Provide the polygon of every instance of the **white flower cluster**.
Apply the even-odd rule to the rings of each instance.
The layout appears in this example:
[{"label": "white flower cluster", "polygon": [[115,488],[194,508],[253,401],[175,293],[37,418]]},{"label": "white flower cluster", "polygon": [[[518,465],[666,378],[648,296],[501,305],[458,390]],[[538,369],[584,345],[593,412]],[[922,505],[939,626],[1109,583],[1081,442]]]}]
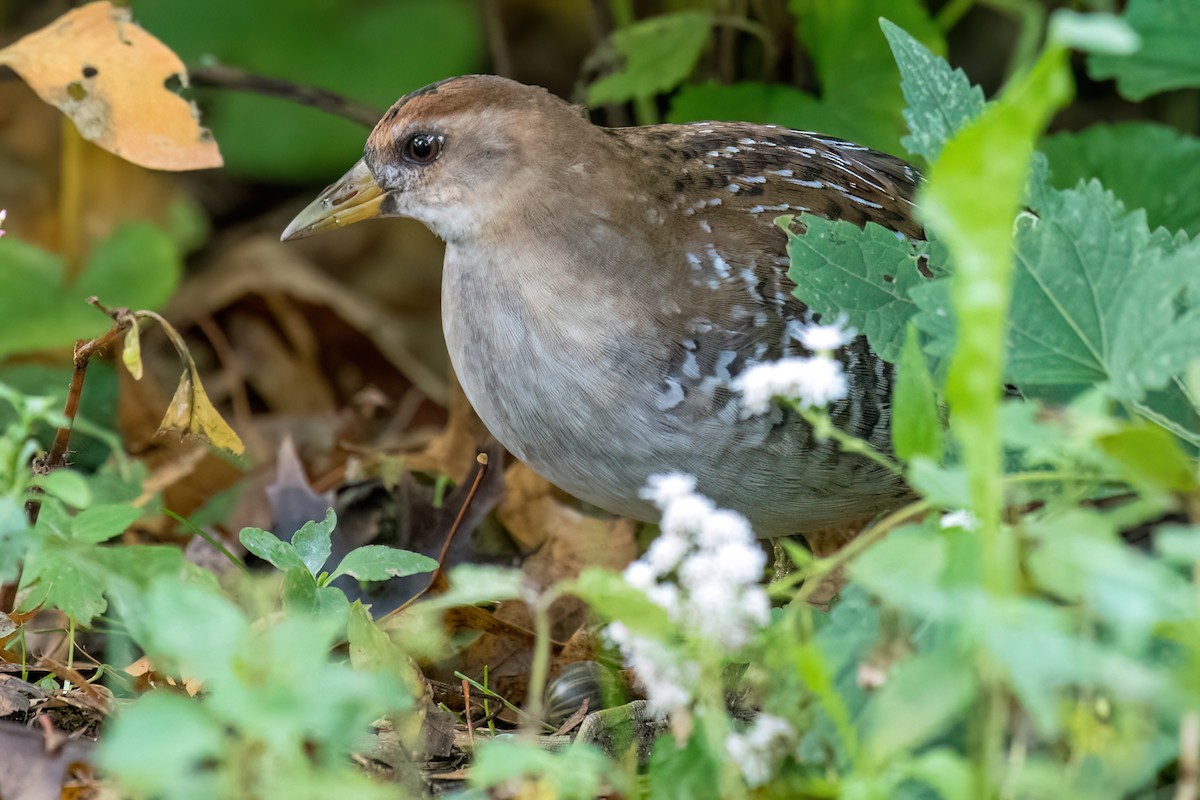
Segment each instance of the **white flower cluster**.
[{"label": "white flower cluster", "polygon": [[[769,618],[769,600],[760,583],[766,563],[766,555],[745,518],[735,512],[716,508],[711,501],[695,492],[695,479],[682,474],[652,476],[643,495],[662,510],[661,533],[644,555],[625,570],[625,580],[667,611],[669,616],[682,629],[713,646],[732,652],[746,645]],[[691,690],[699,676],[697,665],[689,663],[672,648],[633,634],[620,623],[608,627],[608,636],[618,645],[646,688],[650,704],[657,712],[667,712],[688,705]]]},{"label": "white flower cluster", "polygon": [[786,720],[761,712],[744,732],[730,733],[726,739],[726,748],[730,757],[739,767],[749,787],[754,788],[766,784],[779,764],[796,743],[797,733]]},{"label": "white flower cluster", "polygon": [[829,325],[790,326],[789,333],[814,355],[790,357],[749,367],[734,382],[734,388],[743,393],[743,407],[749,415],[765,413],[770,409],[772,401],[778,397],[797,400],[805,407],[823,407],[846,396],[849,388],[842,363],[833,357],[834,350],[849,343],[857,333],[853,328],[844,328],[844,321],[840,319]]},{"label": "white flower cluster", "polygon": [[[4,224],[7,214],[7,209],[0,209],[0,226]],[[0,239],[4,236],[6,232],[0,227]]]}]

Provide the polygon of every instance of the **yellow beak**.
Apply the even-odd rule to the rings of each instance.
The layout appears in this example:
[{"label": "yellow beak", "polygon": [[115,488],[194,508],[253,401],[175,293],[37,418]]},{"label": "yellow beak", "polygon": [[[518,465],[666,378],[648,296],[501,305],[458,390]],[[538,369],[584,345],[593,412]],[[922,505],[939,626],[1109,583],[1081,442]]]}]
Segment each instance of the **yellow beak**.
[{"label": "yellow beak", "polygon": [[380,216],[381,206],[387,195],[376,182],[363,160],[359,160],[343,177],[327,188],[288,225],[281,237],[281,241],[285,241],[302,238],[332,229],[344,227],[363,220]]}]

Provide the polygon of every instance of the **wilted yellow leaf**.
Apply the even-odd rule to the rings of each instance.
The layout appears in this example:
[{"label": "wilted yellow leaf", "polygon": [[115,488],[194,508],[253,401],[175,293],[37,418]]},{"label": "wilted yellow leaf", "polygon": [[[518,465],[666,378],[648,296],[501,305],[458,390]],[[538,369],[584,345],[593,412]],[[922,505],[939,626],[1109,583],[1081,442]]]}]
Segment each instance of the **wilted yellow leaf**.
[{"label": "wilted yellow leaf", "polygon": [[129,10],[115,8],[108,2],[95,2],[69,12],[46,27],[26,36],[0,51],[0,64],[6,64],[19,74],[43,100],[59,108],[70,117],[83,137],[135,164],[155,169],[186,170],[219,167],[223,163],[217,146],[208,130],[200,127],[195,107],[166,86],[173,78],[186,85],[186,68],[175,53],[131,21]]},{"label": "wilted yellow leaf", "polygon": [[133,378],[140,381],[143,374],[143,367],[140,348],[140,333],[136,321],[131,326],[125,336],[122,354],[122,360]]},{"label": "wilted yellow leaf", "polygon": [[189,359],[176,390],[157,432],[161,433],[172,431],[185,435],[195,436],[212,445],[238,455],[244,454],[245,447],[241,439],[219,414],[204,390],[195,366]]}]

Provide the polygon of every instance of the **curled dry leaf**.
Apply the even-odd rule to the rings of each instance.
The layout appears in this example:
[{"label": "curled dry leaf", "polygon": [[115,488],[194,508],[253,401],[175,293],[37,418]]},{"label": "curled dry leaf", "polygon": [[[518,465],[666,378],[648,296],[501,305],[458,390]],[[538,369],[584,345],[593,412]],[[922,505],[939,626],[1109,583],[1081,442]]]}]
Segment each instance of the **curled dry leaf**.
[{"label": "curled dry leaf", "polygon": [[132,377],[136,380],[141,380],[143,373],[143,364],[141,354],[139,328],[136,319],[125,334],[122,355],[122,360]]},{"label": "curled dry leaf", "polygon": [[220,415],[205,392],[194,364],[189,360],[159,428],[160,433],[171,431],[196,437],[238,456],[245,452],[245,445],[237,434]]},{"label": "curled dry leaf", "polygon": [[48,26],[26,36],[0,51],[0,63],[10,66],[44,100],[68,114],[84,138],[133,163],[153,169],[186,170],[220,167],[223,161],[210,132],[199,125],[196,107],[167,87],[174,81],[187,86],[186,70],[178,56],[158,40],[132,22],[128,9],[115,8],[108,2],[94,2],[69,12]]}]

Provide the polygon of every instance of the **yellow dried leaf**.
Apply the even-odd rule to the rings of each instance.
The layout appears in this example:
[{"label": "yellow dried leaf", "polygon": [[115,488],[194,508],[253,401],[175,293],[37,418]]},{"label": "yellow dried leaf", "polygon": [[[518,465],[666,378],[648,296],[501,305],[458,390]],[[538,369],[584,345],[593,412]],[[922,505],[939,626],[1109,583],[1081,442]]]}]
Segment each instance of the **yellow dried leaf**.
[{"label": "yellow dried leaf", "polygon": [[194,436],[212,445],[237,455],[244,454],[245,447],[239,436],[220,415],[205,392],[194,364],[189,361],[158,430],[159,434],[172,431],[185,435]]},{"label": "yellow dried leaf", "polygon": [[125,336],[122,354],[122,360],[133,378],[140,381],[143,374],[143,366],[140,349],[140,335],[138,326],[135,322],[129,329]]},{"label": "yellow dried leaf", "polygon": [[217,146],[209,131],[199,125],[195,106],[166,87],[174,77],[186,86],[186,68],[175,53],[131,21],[128,9],[115,8],[108,2],[94,2],[69,12],[46,27],[28,35],[0,51],[0,62],[15,70],[45,102],[54,105],[70,117],[84,138],[135,164],[154,169],[185,170],[219,167],[223,163]]}]

